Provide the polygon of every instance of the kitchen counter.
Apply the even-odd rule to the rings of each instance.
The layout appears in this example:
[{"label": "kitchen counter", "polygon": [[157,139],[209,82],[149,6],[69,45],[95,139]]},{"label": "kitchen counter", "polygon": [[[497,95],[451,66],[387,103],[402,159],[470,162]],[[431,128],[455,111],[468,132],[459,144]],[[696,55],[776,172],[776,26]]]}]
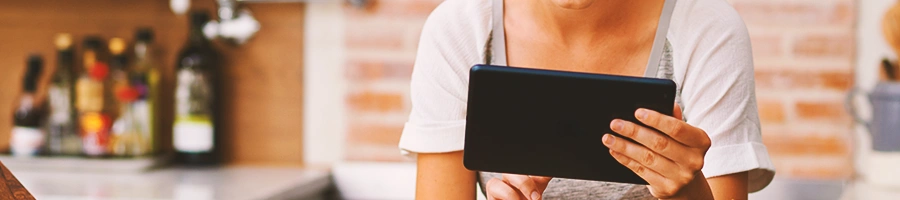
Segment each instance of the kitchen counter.
[{"label": "kitchen counter", "polygon": [[891,200],[900,199],[900,188],[894,188],[887,186],[874,185],[865,181],[860,180],[852,181],[828,180],[810,180],[788,179],[779,179],[777,178],[764,189],[756,193],[750,194],[750,199],[781,200]]},{"label": "kitchen counter", "polygon": [[893,200],[900,199],[900,188],[893,187],[873,184],[863,181],[854,181],[845,186],[843,191],[844,191],[840,200]]},{"label": "kitchen counter", "polygon": [[325,170],[314,170],[298,168],[241,167],[217,167],[213,168],[169,168],[140,173],[66,172],[33,170],[10,168],[17,179],[38,199],[184,199],[197,200],[220,199],[324,199],[332,187],[330,173]]},{"label": "kitchen counter", "polygon": [[[415,165],[411,163],[355,163],[339,163],[331,170],[317,170],[296,168],[244,167],[195,168],[171,168],[156,170],[144,173],[59,172],[44,170],[30,170],[19,168],[10,168],[13,173],[29,191],[38,199],[189,199],[193,200],[224,199],[325,199],[338,196],[350,199],[412,199],[414,193],[415,177]],[[770,185],[761,191],[750,195],[750,199],[779,200],[889,200],[900,199],[900,189],[869,183],[861,180],[853,181],[829,180],[809,180],[782,178],[777,177]]]}]

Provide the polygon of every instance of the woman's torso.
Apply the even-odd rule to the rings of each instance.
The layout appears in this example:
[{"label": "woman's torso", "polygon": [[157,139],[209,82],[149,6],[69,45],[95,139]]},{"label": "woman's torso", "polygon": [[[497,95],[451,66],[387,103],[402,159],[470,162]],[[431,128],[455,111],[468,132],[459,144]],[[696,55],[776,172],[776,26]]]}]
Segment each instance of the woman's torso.
[{"label": "woman's torso", "polygon": [[[621,200],[644,199],[654,199],[645,185],[638,185],[621,183],[605,182],[583,180],[559,178],[555,178],[551,180],[543,194],[543,199],[598,199]],[[655,78],[661,78],[672,79],[673,76],[672,53],[669,43],[667,42],[661,57]],[[501,178],[501,174],[489,172],[479,172],[480,183],[485,183],[492,178]],[[677,92],[676,102],[680,104],[680,92]],[[507,65],[504,63],[489,62],[488,64],[499,65]],[[495,56],[502,56],[503,54],[494,53]],[[597,152],[601,154],[606,152]],[[485,191],[483,187],[481,191]]]},{"label": "woman's torso", "polygon": [[[543,195],[543,199],[654,199],[645,186],[640,185],[558,178],[554,178],[549,184]],[[506,38],[510,34],[505,34],[503,22],[503,15],[503,0],[493,0],[493,21],[491,35],[486,44],[485,63],[495,65],[506,65],[510,63],[522,65],[535,64],[531,66],[543,66],[533,60],[526,60],[508,57],[508,53],[512,51],[521,52],[521,47],[516,45],[508,46],[507,41],[515,38]],[[615,70],[612,74],[629,75],[637,75],[644,73],[648,77],[672,79],[673,75],[672,52],[670,43],[666,40],[657,66],[633,67]],[[485,183],[492,178],[501,178],[499,173],[479,172],[480,183]],[[553,68],[559,70],[590,72],[599,73],[609,69],[566,68],[562,69]],[[680,104],[680,91],[675,101]],[[507,62],[508,58],[513,62]],[[637,57],[648,57],[639,55]],[[640,63],[648,63],[644,61]]]}]

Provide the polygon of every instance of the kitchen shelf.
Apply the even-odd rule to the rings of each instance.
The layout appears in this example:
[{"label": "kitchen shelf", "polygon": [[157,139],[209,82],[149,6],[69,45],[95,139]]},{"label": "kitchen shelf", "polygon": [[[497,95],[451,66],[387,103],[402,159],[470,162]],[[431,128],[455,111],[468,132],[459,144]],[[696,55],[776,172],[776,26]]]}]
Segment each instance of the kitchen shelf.
[{"label": "kitchen shelf", "polygon": [[0,162],[12,169],[17,169],[33,171],[47,171],[70,172],[101,172],[124,173],[138,173],[148,171],[152,169],[166,165],[171,160],[171,156],[166,155],[131,158],[104,158],[68,157],[40,157],[21,158],[8,155],[0,155]]}]

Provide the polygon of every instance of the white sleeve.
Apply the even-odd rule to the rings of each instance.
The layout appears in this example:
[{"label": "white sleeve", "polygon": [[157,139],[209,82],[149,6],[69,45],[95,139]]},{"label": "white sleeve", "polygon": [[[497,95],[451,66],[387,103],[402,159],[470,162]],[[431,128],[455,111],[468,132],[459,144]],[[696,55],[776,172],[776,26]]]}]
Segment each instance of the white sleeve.
[{"label": "white sleeve", "polygon": [[748,191],[755,192],[767,186],[774,176],[775,169],[762,142],[755,94],[754,71],[749,34],[743,21],[734,9],[724,1],[716,0],[696,0],[692,1],[679,1],[674,14],[669,35],[674,48],[675,79],[681,83],[681,97],[684,105],[683,113],[688,123],[704,130],[710,137],[712,144],[705,157],[705,164],[702,170],[705,176],[712,177],[741,172],[749,172]]},{"label": "white sleeve", "polygon": [[412,109],[408,121],[405,125],[399,143],[399,147],[404,156],[412,153],[439,153],[463,150],[466,123],[467,95],[469,69],[474,65],[482,62],[484,45],[487,40],[490,8],[484,1],[468,1],[454,0],[444,2],[435,9],[425,22],[419,44],[411,80],[411,99]]}]

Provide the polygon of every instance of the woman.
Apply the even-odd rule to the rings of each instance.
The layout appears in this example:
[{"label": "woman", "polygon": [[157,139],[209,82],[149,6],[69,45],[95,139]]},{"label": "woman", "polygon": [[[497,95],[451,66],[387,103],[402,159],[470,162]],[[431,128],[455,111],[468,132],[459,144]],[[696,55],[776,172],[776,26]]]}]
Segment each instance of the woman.
[{"label": "woman", "polygon": [[[447,0],[434,11],[425,23],[411,82],[412,112],[403,132],[399,146],[404,153],[416,157],[418,169],[416,199],[473,199],[478,181],[489,199],[640,199],[651,198],[674,199],[746,199],[749,192],[758,191],[767,185],[774,175],[774,169],[762,144],[754,92],[753,67],[749,37],[745,26],[735,10],[723,0],[682,0],[676,3],[666,38],[665,49],[658,66],[646,66],[664,0],[627,1],[610,0]],[[468,171],[462,163],[469,67],[480,63],[617,75],[640,76],[647,71],[658,71],[653,77],[673,79],[677,84],[676,116],[672,117],[642,109],[635,111],[636,118],[659,131],[642,127],[622,120],[615,120],[610,123],[611,129],[642,144],[642,146],[608,134],[599,143],[611,148],[609,154],[649,182],[649,186],[508,174],[498,174]]]}]

